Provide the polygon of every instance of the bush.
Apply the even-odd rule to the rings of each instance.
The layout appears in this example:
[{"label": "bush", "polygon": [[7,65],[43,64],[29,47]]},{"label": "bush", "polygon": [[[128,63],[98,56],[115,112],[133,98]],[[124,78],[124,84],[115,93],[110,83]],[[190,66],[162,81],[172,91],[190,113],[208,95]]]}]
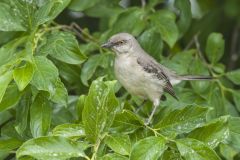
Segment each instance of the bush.
[{"label": "bush", "polygon": [[[98,159],[165,160],[173,159],[206,160],[224,159],[231,160],[240,158],[240,94],[239,90],[240,80],[239,59],[239,28],[240,6],[237,0],[219,1],[195,0],[163,1],[159,0],[137,1],[124,0],[120,1],[102,0],[2,0],[0,4],[0,125],[1,132],[0,145],[0,159],[73,159]],[[109,37],[118,32],[128,32],[136,36],[142,47],[158,61],[180,74],[209,75],[217,78],[212,81],[183,82],[175,87],[179,101],[166,94],[167,100],[162,102],[158,108],[151,125],[145,125],[144,122],[151,112],[152,105],[149,101],[137,111],[142,102],[138,97],[130,96],[115,79],[113,69],[114,54],[110,51],[100,47]]]}]

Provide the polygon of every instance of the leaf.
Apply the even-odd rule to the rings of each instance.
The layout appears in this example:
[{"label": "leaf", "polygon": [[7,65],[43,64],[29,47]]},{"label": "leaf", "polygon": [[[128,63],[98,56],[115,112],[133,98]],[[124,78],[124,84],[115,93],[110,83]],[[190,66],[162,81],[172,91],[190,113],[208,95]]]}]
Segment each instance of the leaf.
[{"label": "leaf", "polygon": [[220,88],[216,87],[212,87],[212,88],[209,93],[208,100],[209,106],[212,106],[213,107],[211,111],[210,112],[209,111],[208,118],[213,119],[227,114],[226,109],[226,105],[225,107],[224,101],[225,97],[221,94]]},{"label": "leaf", "polygon": [[17,52],[17,47],[26,41],[26,37],[20,37],[22,38],[17,38],[13,40],[2,46],[1,45],[0,52],[0,67],[8,64],[11,65],[13,64],[18,57]]},{"label": "leaf", "polygon": [[159,158],[167,148],[166,145],[166,143],[167,141],[161,137],[147,137],[135,143],[132,149],[130,157],[130,160],[158,160]]},{"label": "leaf", "polygon": [[0,112],[4,111],[5,110],[9,109],[15,106],[19,101],[21,97],[21,93],[18,90],[17,86],[14,84],[12,85],[10,85],[8,86],[4,95],[1,102],[0,103]]},{"label": "leaf", "polygon": [[35,60],[35,70],[31,83],[33,85],[39,90],[42,90],[47,91],[50,93],[52,93],[54,89],[54,86],[56,82],[58,79],[58,71],[55,65],[49,60],[45,57],[41,56],[36,56],[34,60]]},{"label": "leaf", "polygon": [[203,142],[209,146],[209,147],[213,148],[217,147],[220,142],[223,142],[227,140],[229,136],[229,132],[227,124],[227,120],[226,117],[221,117],[223,118],[219,118],[218,120],[203,126],[204,127],[198,128],[196,129],[191,132],[188,136],[190,138],[196,139]]},{"label": "leaf", "polygon": [[80,76],[82,81],[84,85],[88,86],[88,80],[92,77],[96,70],[98,66],[100,66],[102,62],[106,57],[106,55],[100,54],[96,54],[98,55],[94,55],[89,58],[86,63],[85,62],[81,71],[81,75]]},{"label": "leaf", "polygon": [[176,143],[179,151],[182,156],[187,160],[220,160],[220,159],[217,154],[216,154],[214,150],[213,150],[203,143],[197,140],[188,138],[183,138],[185,139],[180,139],[176,140]]},{"label": "leaf", "polygon": [[9,138],[5,139],[0,139],[0,157],[1,159],[3,154],[7,155],[12,151],[20,146],[21,146],[22,142],[22,141],[19,140],[14,138]]},{"label": "leaf", "polygon": [[145,15],[144,10],[143,10],[139,8],[133,7],[135,8],[127,8],[129,9],[122,13],[121,13],[113,23],[114,24],[110,27],[111,29],[108,35],[112,35],[121,32],[126,32],[131,33],[131,34],[136,36],[140,34],[144,29],[146,25],[146,24],[144,21],[144,17]]},{"label": "leaf", "polygon": [[209,109],[197,106],[187,106],[181,109],[177,109],[171,112],[162,119],[154,128],[156,128],[162,132],[166,135],[167,135],[171,133],[181,134],[182,133],[187,133],[191,131],[196,128],[197,128],[201,126],[205,123],[206,119],[206,115]]},{"label": "leaf", "polygon": [[192,15],[191,8],[191,4],[189,0],[182,0],[180,1],[176,1],[174,2],[176,7],[180,12],[180,16],[178,21],[177,22],[177,23],[179,30],[180,35],[181,33],[180,37],[186,33],[186,32],[190,26],[191,24]]},{"label": "leaf", "polygon": [[33,139],[31,139],[27,141],[17,150],[16,155],[18,159],[24,156],[28,156],[32,157],[36,159],[53,160],[63,160],[68,159],[74,157],[86,157],[84,152],[82,151],[85,149],[81,143],[82,142],[74,142],[68,139],[63,137],[53,136],[50,136],[46,137],[41,137]]},{"label": "leaf", "polygon": [[128,135],[108,135],[105,139],[105,144],[107,144],[113,151],[122,155],[129,155],[130,153],[131,148],[131,144],[130,139]]},{"label": "leaf", "polygon": [[14,9],[13,11],[11,7],[11,6],[7,4],[0,2],[0,31],[25,31],[26,29],[22,24],[20,19],[19,19],[17,14]]},{"label": "leaf", "polygon": [[128,160],[128,158],[118,154],[114,153],[111,153],[107,154],[100,158],[100,160]]},{"label": "leaf", "polygon": [[26,91],[23,96],[22,96],[20,101],[18,105],[16,107],[16,120],[15,129],[20,136],[24,137],[26,132],[28,128],[27,129],[29,122],[29,109],[32,101],[31,100],[32,97],[30,91]]},{"label": "leaf", "polygon": [[58,0],[56,1],[49,1],[40,7],[36,12],[34,16],[35,20],[38,26],[39,25],[43,24],[54,19],[67,7],[71,0]]},{"label": "leaf", "polygon": [[232,117],[230,118],[229,119],[229,125],[228,123],[230,134],[230,145],[234,147],[235,149],[240,150],[240,145],[239,147],[240,141],[240,127],[239,122],[240,124],[240,118],[238,117]]},{"label": "leaf", "polygon": [[97,4],[100,0],[90,0],[92,1],[86,0],[72,0],[69,6],[69,10],[70,9],[74,11],[79,11],[77,12],[82,11],[83,11],[87,9],[92,7]]},{"label": "leaf", "polygon": [[234,84],[239,85],[240,85],[240,69],[238,69],[233,71],[227,72],[226,77],[234,83]]},{"label": "leaf", "polygon": [[156,30],[152,29],[153,28],[147,30],[142,33],[138,40],[139,40],[139,42],[145,51],[151,55],[158,60],[159,60],[161,55],[162,55],[163,45],[162,39],[160,34],[155,31]]},{"label": "leaf", "polygon": [[[194,60],[194,62],[190,65],[194,65],[194,67],[192,67],[188,66],[188,68],[191,74],[194,75],[209,76],[209,73],[207,68],[205,67],[200,59],[196,59],[198,60]],[[210,86],[211,82],[209,81],[190,81],[191,85],[196,92],[202,94],[209,91]]]},{"label": "leaf", "polygon": [[113,124],[111,127],[111,132],[116,133],[124,133],[129,134],[127,133],[132,133],[136,130],[143,126],[144,126],[144,122],[135,114],[132,112],[128,110],[124,110],[120,113],[116,114]]},{"label": "leaf", "polygon": [[86,56],[82,53],[81,52],[77,41],[74,35],[69,32],[54,32],[47,37],[47,43],[43,46],[41,47],[39,52],[42,54],[46,55],[49,54],[54,58],[63,62],[71,64],[79,64],[83,63],[86,59]]},{"label": "leaf", "polygon": [[37,7],[35,1],[16,0],[15,0],[11,0],[7,2],[11,8],[11,12],[13,11],[15,18],[18,19],[18,20],[25,29],[24,31],[28,30],[32,30],[36,28],[37,25],[36,24],[34,21],[34,14],[36,10]]},{"label": "leaf", "polygon": [[3,98],[4,95],[7,88],[9,84],[12,80],[13,76],[12,78],[12,71],[10,71],[12,70],[8,71],[4,73],[1,75],[0,76],[0,103],[2,102]]},{"label": "leaf", "polygon": [[218,62],[220,60],[224,53],[225,43],[225,42],[221,33],[211,33],[208,38],[207,40],[206,51],[206,55],[208,59],[212,64]]},{"label": "leaf", "polygon": [[193,60],[193,55],[196,54],[196,50],[192,49],[190,50],[179,52],[170,59],[169,58],[165,58],[161,59],[161,64],[162,64],[170,69],[174,70],[177,73],[181,75],[188,74],[189,74],[189,68],[191,68]]},{"label": "leaf", "polygon": [[240,110],[240,91],[239,90],[237,91],[232,92],[234,102],[236,107],[239,112]]},{"label": "leaf", "polygon": [[65,106],[67,106],[68,98],[68,94],[67,90],[64,85],[59,78],[58,79],[55,84],[54,89],[55,87],[53,94],[52,92],[53,96],[51,98],[52,101],[56,103],[61,104]]},{"label": "leaf", "polygon": [[225,159],[230,160],[234,160],[234,158],[238,153],[238,151],[228,145],[224,144],[220,144],[220,149],[219,149],[221,154]]},{"label": "leaf", "polygon": [[56,126],[53,130],[52,132],[53,136],[59,136],[74,139],[72,138],[76,139],[75,138],[85,137],[85,133],[83,125],[79,124],[63,124]]},{"label": "leaf", "polygon": [[[120,6],[118,1],[100,0],[102,1],[100,1],[95,5],[93,7],[89,8],[83,12],[87,15],[87,16],[101,18],[110,18],[115,19],[124,9]],[[112,14],[109,14],[110,13]]]},{"label": "leaf", "polygon": [[156,31],[160,33],[163,40],[172,48],[176,42],[178,38],[178,34],[179,35],[177,26],[175,22],[176,17],[175,16],[172,12],[165,10],[160,10],[162,11],[155,12],[155,13],[151,15],[150,20],[151,18],[151,22]]},{"label": "leaf", "polygon": [[17,84],[20,91],[24,90],[25,87],[29,84],[32,79],[34,72],[34,67],[31,63],[27,62],[25,62],[27,63],[23,66],[19,68],[14,69],[13,76],[14,79],[16,83]]},{"label": "leaf", "polygon": [[52,110],[49,101],[44,97],[43,93],[41,93],[36,96],[36,97],[30,108],[30,127],[32,135],[32,136],[36,138],[37,137],[47,135],[48,130],[49,130],[51,124],[51,120]]},{"label": "leaf", "polygon": [[81,95],[78,99],[77,106],[76,104],[76,109],[78,120],[79,121],[83,120],[82,119],[82,113],[84,106],[86,98],[86,95]]},{"label": "leaf", "polygon": [[116,81],[111,81],[103,82],[102,78],[98,78],[100,79],[95,80],[90,87],[88,95],[86,98],[83,111],[82,114],[82,118],[86,134],[88,139],[92,142],[96,142],[97,140],[112,124],[118,104],[118,102],[115,96],[114,87],[116,83]]}]

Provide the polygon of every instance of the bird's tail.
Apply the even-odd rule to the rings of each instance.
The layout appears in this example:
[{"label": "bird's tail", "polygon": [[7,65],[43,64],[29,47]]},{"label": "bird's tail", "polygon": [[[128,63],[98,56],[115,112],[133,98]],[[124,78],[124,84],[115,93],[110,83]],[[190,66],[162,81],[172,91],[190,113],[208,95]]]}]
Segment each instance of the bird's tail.
[{"label": "bird's tail", "polygon": [[182,75],[177,78],[180,80],[211,80],[215,79],[215,77],[207,76],[201,76],[187,75]]}]

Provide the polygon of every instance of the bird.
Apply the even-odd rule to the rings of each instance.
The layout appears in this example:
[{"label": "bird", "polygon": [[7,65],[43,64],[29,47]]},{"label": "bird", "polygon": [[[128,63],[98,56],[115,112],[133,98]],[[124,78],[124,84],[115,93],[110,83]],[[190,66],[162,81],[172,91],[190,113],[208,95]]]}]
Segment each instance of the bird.
[{"label": "bird", "polygon": [[169,94],[178,100],[175,92],[172,86],[184,80],[208,80],[213,78],[208,76],[179,75],[174,71],[166,67],[159,63],[144,50],[140,45],[135,37],[129,33],[117,33],[109,38],[107,42],[101,45],[101,47],[111,49],[115,53],[114,66],[114,72],[116,78],[120,83],[131,95],[135,95],[144,100],[150,100],[153,104],[153,108],[150,115],[146,122],[147,126],[152,120],[157,108],[160,104],[161,98],[165,92]]}]

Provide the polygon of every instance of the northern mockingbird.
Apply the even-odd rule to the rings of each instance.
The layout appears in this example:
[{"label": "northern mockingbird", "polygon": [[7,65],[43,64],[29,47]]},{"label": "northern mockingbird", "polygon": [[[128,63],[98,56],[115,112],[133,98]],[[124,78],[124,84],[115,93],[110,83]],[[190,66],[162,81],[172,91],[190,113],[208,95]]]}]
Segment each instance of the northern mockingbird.
[{"label": "northern mockingbird", "polygon": [[145,100],[148,99],[153,102],[153,109],[147,121],[147,125],[150,123],[156,110],[157,106],[159,106],[161,97],[165,91],[176,99],[178,99],[173,89],[172,85],[179,83],[182,80],[202,80],[211,79],[210,77],[196,76],[182,76],[178,75],[173,71],[169,69],[158,63],[155,59],[145,52],[139,44],[137,40],[131,34],[125,33],[118,33],[110,38],[107,43],[103,44],[102,47],[112,49],[116,54],[115,58],[114,67],[115,75],[118,80],[123,86],[130,94],[138,96]]}]

